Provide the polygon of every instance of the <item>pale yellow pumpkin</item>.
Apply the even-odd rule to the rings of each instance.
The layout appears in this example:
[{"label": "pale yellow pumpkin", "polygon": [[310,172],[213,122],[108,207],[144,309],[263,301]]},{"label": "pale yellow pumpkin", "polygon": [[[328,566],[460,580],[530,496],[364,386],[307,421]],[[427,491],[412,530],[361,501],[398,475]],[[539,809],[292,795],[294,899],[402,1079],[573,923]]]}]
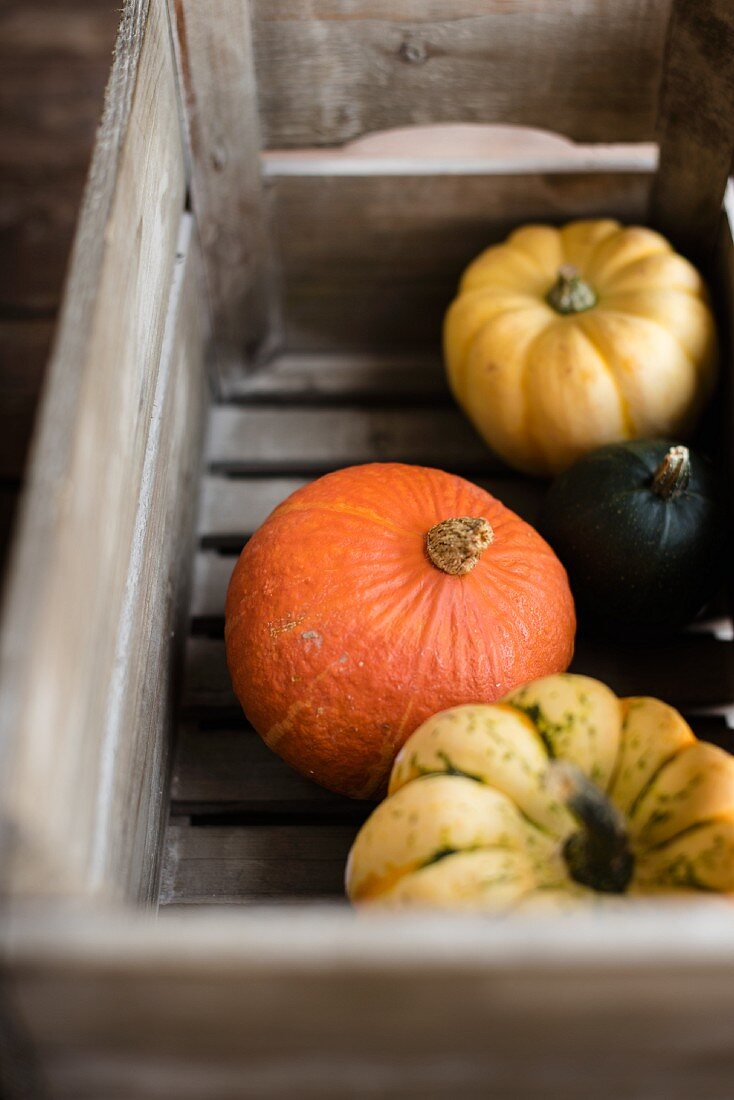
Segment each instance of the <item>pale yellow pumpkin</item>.
[{"label": "pale yellow pumpkin", "polygon": [[349,897],[357,903],[495,911],[548,901],[590,900],[617,894],[643,895],[685,891],[734,892],[734,758],[715,746],[698,741],[678,711],[658,700],[644,697],[619,699],[602,683],[580,675],[561,674],[534,681],[493,705],[465,705],[442,712],[424,722],[405,743],[393,766],[388,798],[378,806],[360,831],[349,857],[346,886]]},{"label": "pale yellow pumpkin", "polygon": [[449,382],[458,401],[490,446],[509,464],[527,472],[546,475],[560,472],[583,454],[609,442],[660,436],[686,438],[715,384],[717,354],[715,326],[702,279],[693,266],[674,251],[662,236],[643,227],[623,227],[614,220],[575,221],[559,229],[541,225],[525,226],[512,233],[504,244],[488,248],[466,269],[444,324],[444,350]]}]

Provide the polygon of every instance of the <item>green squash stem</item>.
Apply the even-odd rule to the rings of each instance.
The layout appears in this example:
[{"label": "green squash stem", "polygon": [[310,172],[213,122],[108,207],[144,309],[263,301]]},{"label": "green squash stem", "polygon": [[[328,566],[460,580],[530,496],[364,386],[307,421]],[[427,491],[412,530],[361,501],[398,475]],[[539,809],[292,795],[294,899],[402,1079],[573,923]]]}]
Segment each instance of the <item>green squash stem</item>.
[{"label": "green squash stem", "polygon": [[583,280],[578,270],[572,264],[564,264],[559,268],[556,281],[546,295],[546,301],[555,311],[562,315],[570,315],[586,311],[597,304],[597,295],[591,286]]},{"label": "green squash stem", "polygon": [[654,492],[664,500],[668,500],[686,489],[689,483],[691,472],[690,453],[688,447],[681,445],[676,445],[669,449],[652,478],[651,486]]},{"label": "green squash stem", "polygon": [[634,868],[634,858],[631,852],[624,818],[598,786],[591,781],[575,764],[555,760],[549,767],[546,782],[553,794],[566,805],[581,827],[565,841],[563,853],[571,877],[582,885],[603,893],[623,893],[631,880]]}]

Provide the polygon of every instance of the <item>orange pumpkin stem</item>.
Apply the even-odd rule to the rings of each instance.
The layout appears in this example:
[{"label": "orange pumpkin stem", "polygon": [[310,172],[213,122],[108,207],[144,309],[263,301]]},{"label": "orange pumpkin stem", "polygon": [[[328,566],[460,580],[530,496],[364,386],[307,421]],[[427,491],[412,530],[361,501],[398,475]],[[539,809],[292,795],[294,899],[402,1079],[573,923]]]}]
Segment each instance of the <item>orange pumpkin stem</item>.
[{"label": "orange pumpkin stem", "polygon": [[428,531],[426,539],[427,554],[434,566],[447,574],[458,576],[466,575],[475,568],[482,554],[494,540],[494,533],[488,521],[482,517],[456,517],[439,522]]}]

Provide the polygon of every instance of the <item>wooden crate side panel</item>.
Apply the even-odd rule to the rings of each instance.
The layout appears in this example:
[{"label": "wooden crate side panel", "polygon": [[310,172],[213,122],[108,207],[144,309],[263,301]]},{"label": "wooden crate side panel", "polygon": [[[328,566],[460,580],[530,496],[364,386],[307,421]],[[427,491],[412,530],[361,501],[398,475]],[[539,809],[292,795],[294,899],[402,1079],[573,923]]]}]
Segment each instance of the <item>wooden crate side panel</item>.
[{"label": "wooden crate side panel", "polygon": [[540,170],[526,174],[433,175],[287,175],[271,178],[269,195],[280,270],[285,346],[297,350],[427,348],[440,347],[441,322],[464,266],[485,247],[503,239],[517,225],[529,221],[560,223],[575,217],[614,216],[631,223],[645,216],[652,175],[644,172],[556,172]]},{"label": "wooden crate side panel", "polygon": [[270,250],[264,215],[260,157],[260,137],[248,1],[239,0],[169,0],[191,164],[191,197],[202,249],[207,292],[211,310],[217,373],[220,388],[226,391],[246,355],[265,340],[272,320]]},{"label": "wooden crate side panel", "polygon": [[142,480],[105,735],[105,762],[97,794],[96,853],[96,879],[114,883],[123,896],[149,903],[157,898],[161,840],[168,812],[168,768],[176,699],[179,691],[179,660],[188,625],[187,615],[199,487],[201,447],[208,393],[205,373],[200,260],[189,215],[182,226]]},{"label": "wooden crate side panel", "polygon": [[[148,656],[136,636],[123,651],[120,646],[126,592],[136,548],[138,510],[155,409],[168,306],[186,186],[169,30],[161,1],[129,2],[125,12],[79,227],[10,578],[2,642],[2,721],[5,747],[3,810],[5,829],[12,839],[11,886],[16,892],[121,893],[126,883],[109,877],[106,848],[120,821],[98,813],[97,791],[129,788],[125,815],[144,817],[149,804],[142,791],[161,777],[140,771],[143,730],[125,726],[121,753],[107,745],[106,733],[118,704],[123,712],[129,667]],[[114,683],[120,683],[121,698],[115,699]],[[138,769],[134,780],[126,769]]]},{"label": "wooden crate side panel", "polygon": [[17,938],[11,949],[13,1005],[23,1012],[54,1097],[81,1100],[134,1096],[139,1100],[173,1096],[200,1100],[371,1097],[379,1081],[379,1096],[448,1099],[457,1096],[534,1100],[544,1096],[614,1100],[621,1096],[729,1100],[734,1063],[730,1031],[734,963],[729,912],[715,902],[627,909],[552,919],[502,921],[416,916],[354,920],[349,914],[322,910],[252,914],[170,914],[154,927],[133,920],[75,919],[76,931],[65,931],[51,922]]},{"label": "wooden crate side panel", "polygon": [[456,0],[354,0],[349,4],[328,0],[252,0],[253,30],[261,122],[265,147],[302,147],[343,143],[369,132],[409,125],[442,122],[504,122],[544,128],[583,141],[640,141],[654,137],[658,86],[670,0]]}]

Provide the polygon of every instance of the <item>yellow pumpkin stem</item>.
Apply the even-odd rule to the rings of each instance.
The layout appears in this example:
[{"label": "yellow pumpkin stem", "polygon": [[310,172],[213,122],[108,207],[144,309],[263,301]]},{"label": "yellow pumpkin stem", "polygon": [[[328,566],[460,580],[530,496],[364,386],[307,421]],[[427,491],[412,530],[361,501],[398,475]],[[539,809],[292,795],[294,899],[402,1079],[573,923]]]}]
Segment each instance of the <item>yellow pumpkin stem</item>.
[{"label": "yellow pumpkin stem", "polygon": [[547,786],[559,800],[563,802],[581,826],[580,830],[569,837],[564,844],[563,855],[572,878],[581,884],[603,893],[623,893],[633,876],[634,858],[630,850],[625,819],[604,793],[578,766],[567,761],[553,761],[549,767],[546,779]]},{"label": "yellow pumpkin stem", "polygon": [[477,564],[482,554],[494,540],[494,533],[491,526],[484,517],[456,517],[439,522],[428,531],[426,538],[426,549],[431,562],[440,570],[450,575],[461,576],[470,572]]},{"label": "yellow pumpkin stem", "polygon": [[590,285],[584,281],[576,267],[570,264],[564,264],[559,268],[556,281],[546,296],[547,303],[557,312],[563,315],[570,315],[585,311],[596,305],[597,301],[597,295]]}]

